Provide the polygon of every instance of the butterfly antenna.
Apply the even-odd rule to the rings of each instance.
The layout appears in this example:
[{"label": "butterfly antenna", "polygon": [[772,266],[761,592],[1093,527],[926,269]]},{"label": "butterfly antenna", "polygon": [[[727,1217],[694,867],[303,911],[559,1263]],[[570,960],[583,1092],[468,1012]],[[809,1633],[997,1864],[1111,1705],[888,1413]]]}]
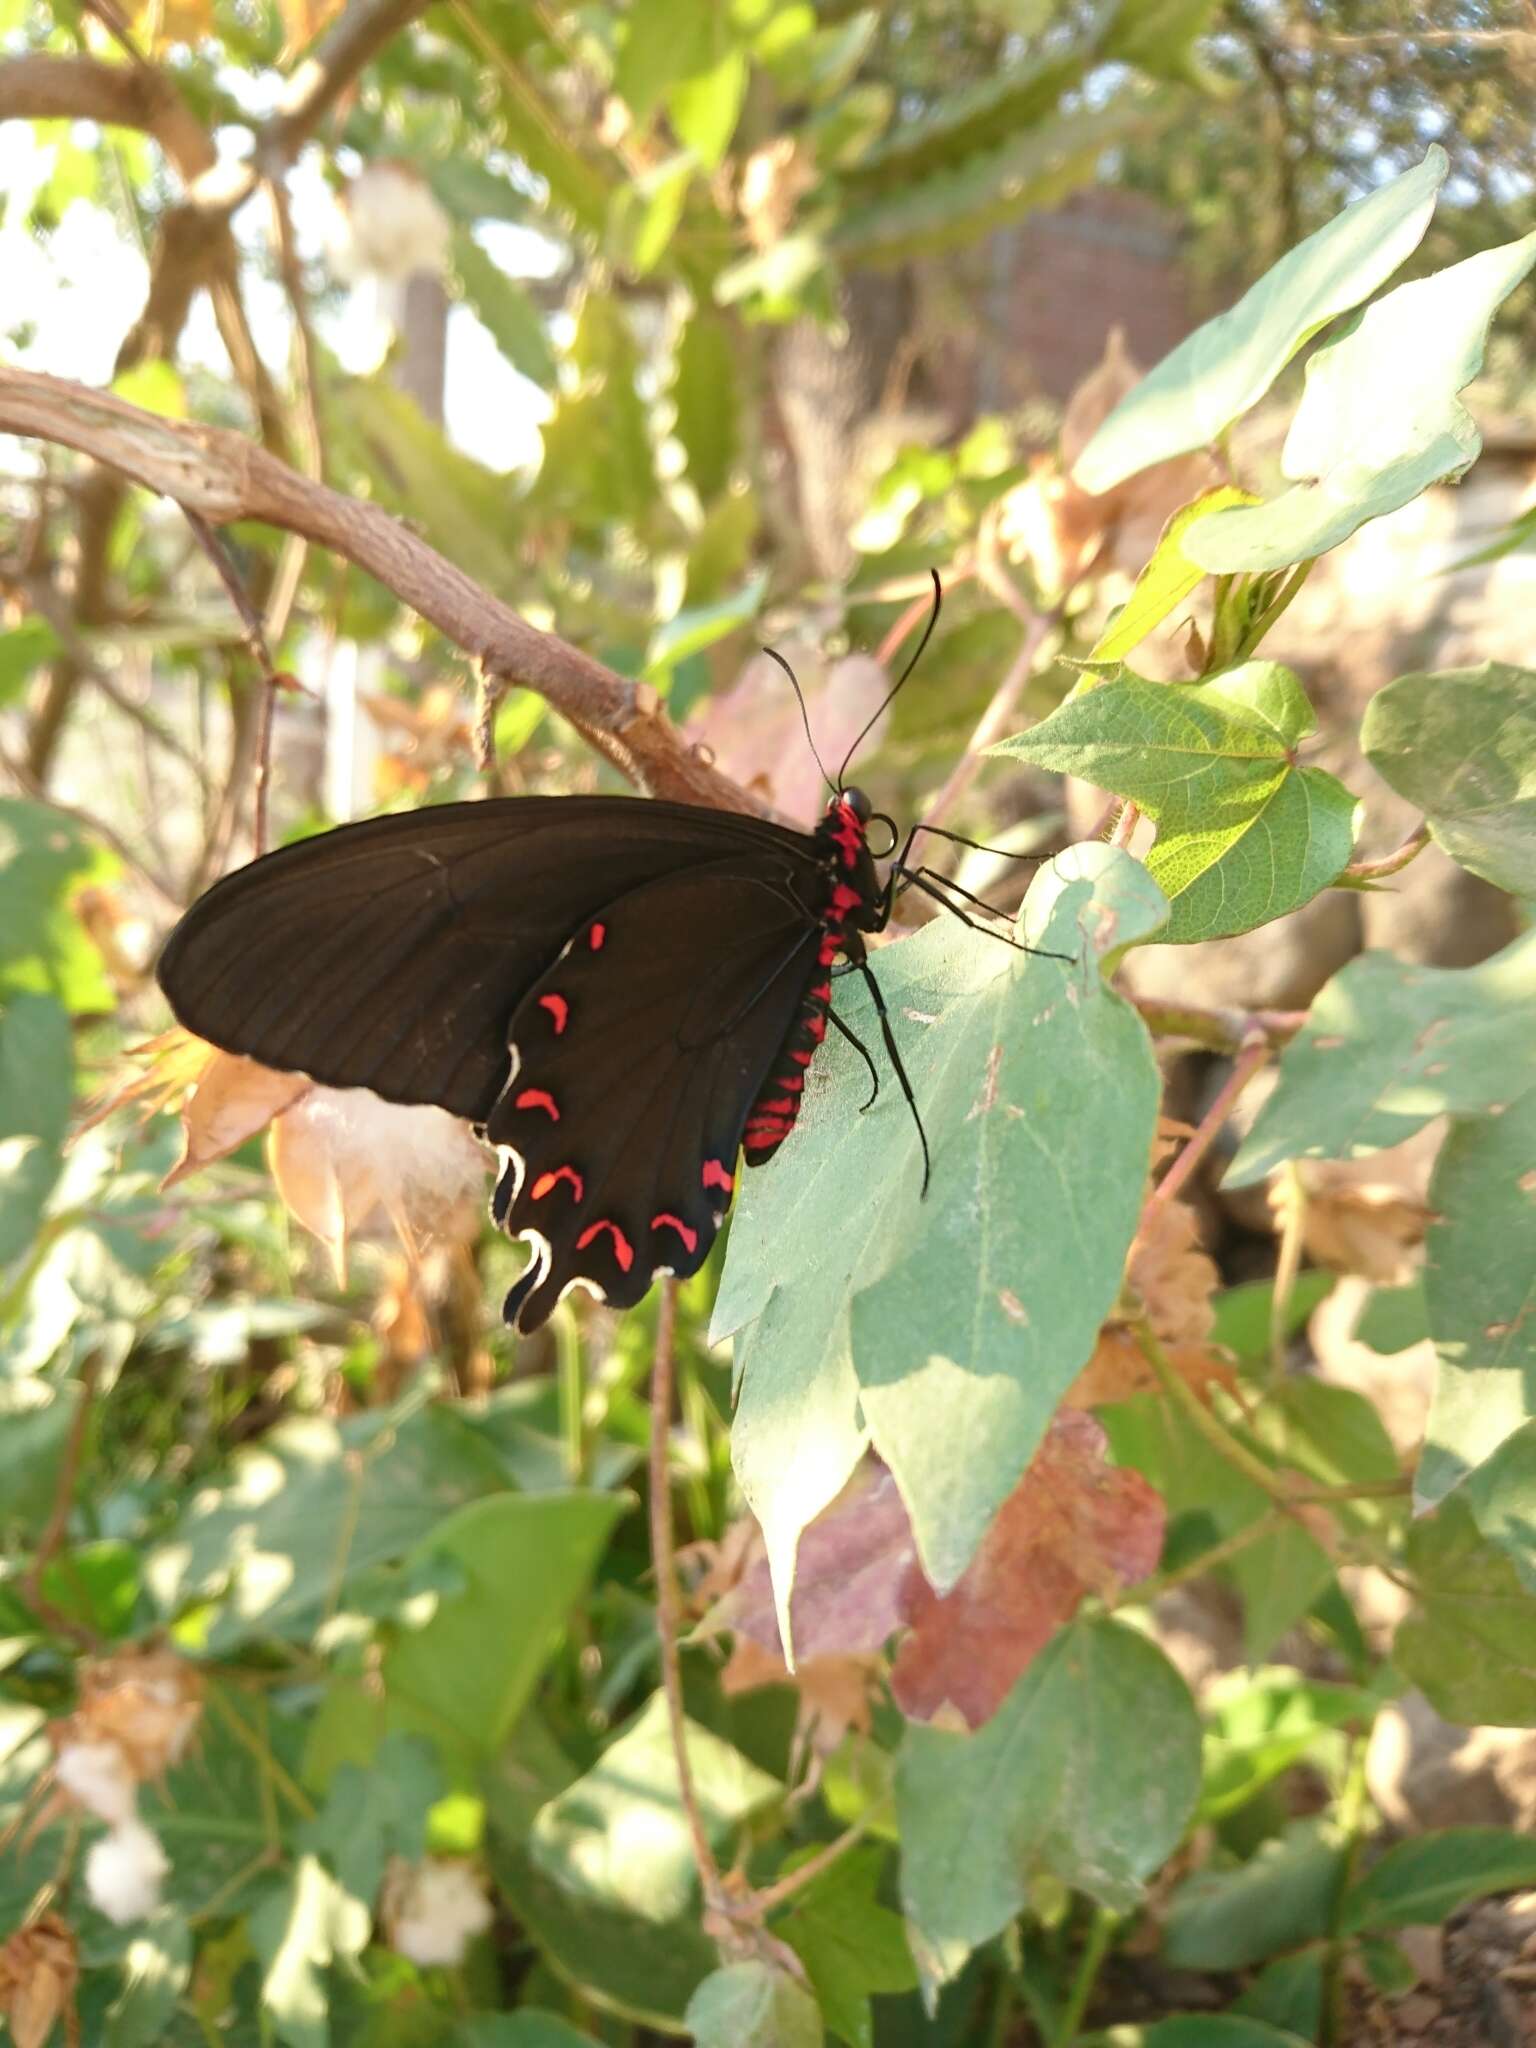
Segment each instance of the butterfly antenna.
[{"label": "butterfly antenna", "polygon": [[917,647],[899,676],[874,713],[851,744],[840,768],[837,787],[841,790],[846,771],[859,747],[914,671],[934,632],[942,606],[942,584],[937,570],[930,570],[934,594],[933,603],[926,626]]},{"label": "butterfly antenna", "polygon": [[765,646],[760,651],[781,668],[788,678],[800,709],[804,729],[811,753],[830,790],[836,795],[837,787],[828,774],[817,749],[811,729],[804,695],[792,668],[785,658],[771,648]]}]

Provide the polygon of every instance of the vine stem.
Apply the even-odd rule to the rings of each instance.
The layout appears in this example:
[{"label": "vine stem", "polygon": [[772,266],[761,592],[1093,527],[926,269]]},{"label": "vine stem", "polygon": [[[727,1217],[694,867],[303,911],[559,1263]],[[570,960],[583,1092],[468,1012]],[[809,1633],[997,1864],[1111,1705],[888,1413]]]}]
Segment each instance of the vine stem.
[{"label": "vine stem", "polygon": [[688,1757],[679,1647],[680,1603],[677,1580],[668,1455],[675,1375],[676,1281],[666,1279],[660,1295],[656,1344],[651,1379],[649,1471],[651,1557],[656,1581],[657,1622],[665,1703],[678,1780],[679,1794],[707,1912],[731,1913],[719,1867],[705,1828]]},{"label": "vine stem", "polygon": [[1143,1213],[1143,1225],[1184,1188],[1220,1132],[1238,1096],[1271,1055],[1270,1041],[1261,1033],[1253,1032],[1239,1053],[1231,1071],[1175,1162],[1148,1198]]}]

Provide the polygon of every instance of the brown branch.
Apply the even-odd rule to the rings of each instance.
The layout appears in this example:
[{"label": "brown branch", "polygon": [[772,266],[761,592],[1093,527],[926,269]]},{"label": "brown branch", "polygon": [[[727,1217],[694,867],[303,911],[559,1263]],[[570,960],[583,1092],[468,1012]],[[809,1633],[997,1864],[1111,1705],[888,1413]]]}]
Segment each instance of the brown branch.
[{"label": "brown branch", "polygon": [[1161,1207],[1172,1201],[1186,1184],[1214,1142],[1239,1094],[1271,1055],[1273,1048],[1262,1032],[1255,1032],[1240,1052],[1231,1071],[1181,1153],[1149,1197],[1144,1208],[1141,1227],[1145,1231],[1148,1220]]},{"label": "brown branch", "polygon": [[401,30],[426,11],[428,0],[352,0],[321,40],[314,53],[297,67],[277,111],[259,132],[257,152],[259,174],[270,176],[284,171],[353,81]]},{"label": "brown branch", "polygon": [[104,126],[128,127],[153,136],[184,182],[189,184],[217,163],[214,142],[166,74],[157,69],[111,63],[85,55],[57,55],[38,51],[0,62],[0,122],[10,119],[91,119]]},{"label": "brown branch", "polygon": [[377,505],[356,501],[299,474],[245,437],[229,430],[165,420],[106,393],[36,372],[0,366],[0,430],[70,446],[199,514],[213,527],[249,518],[302,536],[363,569],[495,674],[538,691],[639,785],[652,793],[734,810],[756,810],[750,797],[691,750],[661,711],[654,693],[615,674],[592,656],[532,626]]}]

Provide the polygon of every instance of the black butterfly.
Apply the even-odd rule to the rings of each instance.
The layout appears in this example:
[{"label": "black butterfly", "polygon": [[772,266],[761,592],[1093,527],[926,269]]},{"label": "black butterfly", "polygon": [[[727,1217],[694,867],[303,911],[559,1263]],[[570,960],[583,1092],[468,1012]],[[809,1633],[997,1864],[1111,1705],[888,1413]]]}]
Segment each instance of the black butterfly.
[{"label": "black butterfly", "polygon": [[157,976],[179,1022],[212,1044],[335,1087],[363,1087],[394,1103],[435,1105],[480,1127],[503,1161],[492,1215],[534,1254],[505,1301],[506,1321],[533,1331],[578,1283],[619,1308],[638,1303],[661,1270],[690,1276],[704,1263],[734,1191],[738,1150],[750,1167],[768,1161],[794,1128],[809,1067],[830,1023],[833,966],[841,960],[867,977],[892,1065],[915,1116],[916,1106],[865,950],[865,935],[885,928],[899,887],[917,885],[965,917],[928,870],[906,865],[916,829],[882,884],[867,837],[875,815],[865,794],[837,785],[814,832],[689,804],[614,797],[531,797],[458,803],[359,822],[277,850],[215,884],[172,931]]}]

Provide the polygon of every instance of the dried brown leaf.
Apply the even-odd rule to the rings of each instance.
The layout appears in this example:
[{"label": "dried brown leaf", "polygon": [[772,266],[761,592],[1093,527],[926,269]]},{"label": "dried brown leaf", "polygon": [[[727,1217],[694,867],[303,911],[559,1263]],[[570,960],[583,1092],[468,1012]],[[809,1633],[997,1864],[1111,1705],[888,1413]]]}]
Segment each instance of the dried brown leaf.
[{"label": "dried brown leaf", "polygon": [[948,1595],[937,1594],[915,1568],[906,1577],[903,1610],[912,1630],[898,1652],[891,1678],[896,1702],[910,1719],[954,1721],[976,1728],[994,1714],[1028,1665],[1090,1592],[1108,1597],[1154,1570],[1161,1552],[1165,1520],[1164,1502],[1139,1472],[1105,1464],[1107,1438],[1091,1415],[1071,1410],[1058,1414],[1024,1477],[999,1513],[966,1573]]},{"label": "dried brown leaf", "polygon": [[49,1735],[57,1752],[72,1744],[109,1743],[119,1749],[133,1779],[141,1783],[161,1776],[184,1756],[203,1711],[204,1681],[199,1669],[170,1651],[129,1652],[82,1662],[78,1676],[79,1701],[74,1713],[49,1724]]},{"label": "dried brown leaf", "polygon": [[1154,1332],[1166,1344],[1201,1343],[1214,1325],[1213,1297],[1221,1277],[1215,1264],[1199,1246],[1199,1223],[1192,1209],[1176,1199],[1148,1206],[1128,1255],[1126,1277],[1129,1288],[1141,1302]]},{"label": "dried brown leaf", "polygon": [[178,1026],[132,1049],[130,1056],[148,1061],[144,1071],[94,1104],[74,1135],[81,1135],[118,1110],[133,1104],[142,1120],[178,1105],[183,1123],[183,1153],[164,1180],[166,1188],[190,1172],[228,1154],[265,1127],[275,1115],[298,1100],[312,1085],[306,1076],[280,1073],[240,1056],[221,1051]]},{"label": "dried brown leaf", "polygon": [[[1124,1325],[1111,1321],[1102,1328],[1094,1353],[1066,1395],[1065,1405],[1076,1410],[1114,1404],[1138,1394],[1158,1392],[1158,1381],[1135,1335]],[[1238,1379],[1231,1357],[1216,1347],[1197,1343],[1166,1345],[1166,1354],[1175,1371],[1205,1400],[1214,1384],[1233,1394],[1238,1390]]]},{"label": "dried brown leaf", "polygon": [[1358,1274],[1381,1285],[1400,1285],[1410,1281],[1421,1267],[1424,1234],[1433,1216],[1427,1197],[1430,1176],[1445,1130],[1439,1119],[1404,1144],[1364,1158],[1345,1161],[1313,1160],[1297,1161],[1290,1172],[1277,1176],[1269,1188],[1269,1202],[1282,1229],[1288,1224],[1300,1202],[1303,1244],[1313,1259],[1335,1271]]},{"label": "dried brown leaf", "polygon": [[835,1750],[850,1731],[868,1732],[870,1725],[883,1662],[875,1655],[825,1655],[800,1660],[794,1673],[790,1673],[780,1654],[742,1635],[720,1675],[722,1692],[731,1695],[769,1685],[791,1685],[800,1696],[798,1731],[816,1753],[825,1756]]},{"label": "dried brown leaf", "polygon": [[79,2039],[79,2022],[74,1999],[80,1971],[74,1933],[60,1916],[49,1913],[16,1930],[0,1947],[0,2016],[7,2020],[15,2048],[42,2048],[61,2021],[67,2042],[74,2045]]}]

